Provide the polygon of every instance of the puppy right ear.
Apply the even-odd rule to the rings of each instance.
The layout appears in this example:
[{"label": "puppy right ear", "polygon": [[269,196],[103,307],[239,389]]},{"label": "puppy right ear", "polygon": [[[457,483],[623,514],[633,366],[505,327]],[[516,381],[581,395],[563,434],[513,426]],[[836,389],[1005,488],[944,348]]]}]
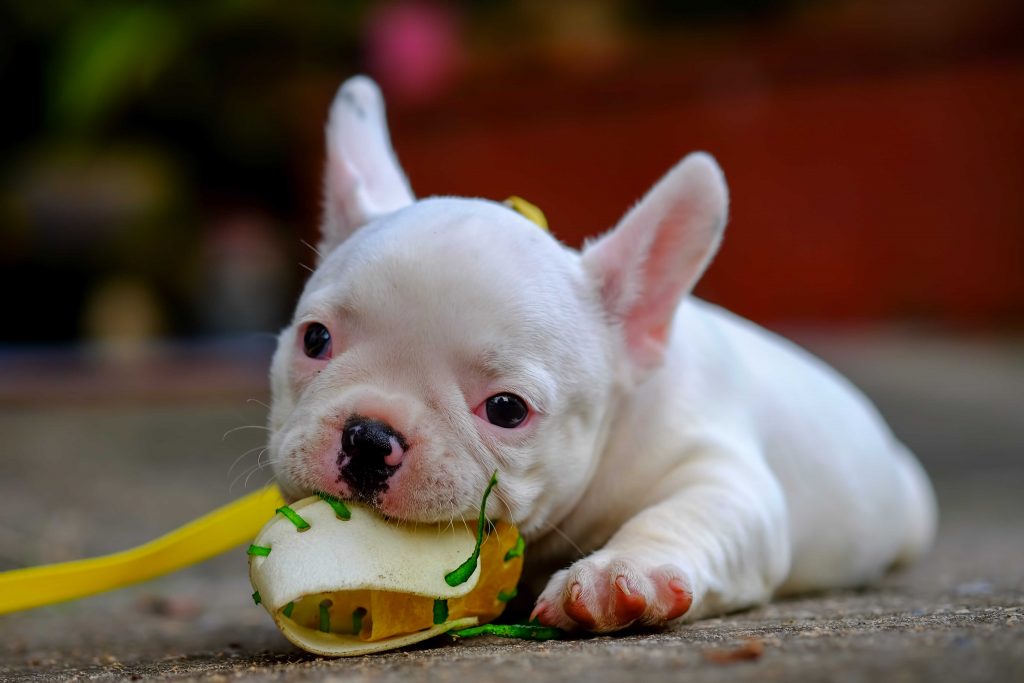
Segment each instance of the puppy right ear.
[{"label": "puppy right ear", "polygon": [[628,355],[635,368],[645,373],[661,363],[668,343],[676,308],[693,287],[717,250],[727,218],[728,191],[720,168],[711,156],[697,152],[686,157],[665,175],[613,230],[585,247],[582,256],[584,265],[596,282],[605,308],[611,319],[621,326]]},{"label": "puppy right ear", "polygon": [[375,82],[364,76],[356,76],[343,83],[334,99],[326,128],[327,148],[324,199],[324,220],[319,252],[324,255],[341,243],[360,227],[373,219],[411,204],[415,198],[393,151],[386,122],[383,98]]}]

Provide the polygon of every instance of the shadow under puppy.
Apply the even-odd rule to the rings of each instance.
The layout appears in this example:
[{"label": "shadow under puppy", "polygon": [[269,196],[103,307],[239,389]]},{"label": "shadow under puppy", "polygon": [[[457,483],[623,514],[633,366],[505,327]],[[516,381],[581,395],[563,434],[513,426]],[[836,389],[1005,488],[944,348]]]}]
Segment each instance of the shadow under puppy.
[{"label": "shadow under puppy", "polygon": [[330,112],[321,257],[273,356],[270,452],[278,483],[292,500],[317,490],[370,503],[394,519],[461,524],[472,517],[492,471],[501,480],[487,514],[516,522],[529,543],[527,577],[542,589],[533,613],[544,624],[604,632],[637,624],[654,625],[752,606],[783,592],[859,585],[920,554],[931,544],[937,515],[931,485],[916,459],[897,441],[867,399],[829,367],[794,345],[689,293],[719,246],[727,216],[727,187],[714,158],[698,152],[683,159],[608,233],[576,252],[509,208],[488,200],[444,197],[416,200],[391,148],[380,94],[374,82],[358,76],[342,85]]}]

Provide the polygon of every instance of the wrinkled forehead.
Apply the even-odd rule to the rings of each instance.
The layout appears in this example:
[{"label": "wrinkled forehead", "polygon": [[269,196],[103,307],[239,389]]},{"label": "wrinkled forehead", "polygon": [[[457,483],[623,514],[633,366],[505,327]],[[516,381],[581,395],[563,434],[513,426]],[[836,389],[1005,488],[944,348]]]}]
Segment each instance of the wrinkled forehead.
[{"label": "wrinkled forehead", "polygon": [[558,315],[551,305],[576,298],[580,277],[578,263],[571,253],[536,225],[502,205],[483,200],[454,199],[427,199],[368,225],[331,253],[309,282],[296,314],[300,316],[321,312],[369,322],[427,326],[464,325],[479,321],[500,329],[502,320],[526,334],[532,325],[549,326]]}]

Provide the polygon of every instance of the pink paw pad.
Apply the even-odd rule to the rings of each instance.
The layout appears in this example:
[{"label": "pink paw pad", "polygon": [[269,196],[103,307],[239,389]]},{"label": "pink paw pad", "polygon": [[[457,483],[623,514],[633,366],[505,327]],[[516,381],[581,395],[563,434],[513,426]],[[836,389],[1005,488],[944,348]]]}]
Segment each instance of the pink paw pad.
[{"label": "pink paw pad", "polygon": [[563,606],[566,613],[570,618],[582,627],[589,630],[593,630],[596,626],[596,620],[584,601],[582,594],[582,588],[579,583],[575,583],[570,586],[569,594],[564,601]]},{"label": "pink paw pad", "polygon": [[614,581],[613,600],[613,612],[618,623],[628,624],[642,617],[647,607],[647,600],[634,585],[631,589],[627,577],[619,575]]},{"label": "pink paw pad", "polygon": [[666,606],[665,613],[665,620],[671,620],[677,618],[683,615],[688,611],[692,604],[692,593],[687,588],[682,579],[676,578],[671,578],[666,583],[668,598],[665,602]]}]

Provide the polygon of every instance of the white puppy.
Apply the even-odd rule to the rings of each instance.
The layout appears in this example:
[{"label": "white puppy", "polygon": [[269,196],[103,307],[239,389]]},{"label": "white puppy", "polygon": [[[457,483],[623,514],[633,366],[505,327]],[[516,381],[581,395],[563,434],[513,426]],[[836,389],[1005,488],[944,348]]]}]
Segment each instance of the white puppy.
[{"label": "white puppy", "polygon": [[779,592],[860,585],[926,550],[934,534],[936,509],[929,481],[912,455],[895,439],[868,400],[834,371],[793,344],[688,294],[718,248],[727,216],[727,188],[713,158],[700,152],[684,158],[607,234],[577,253],[502,204],[479,199],[438,198],[416,201],[390,147],[381,97],[373,82],[359,76],[342,85],[327,125],[326,198],[319,266],[306,285],[292,323],[281,333],[272,368],[271,454],[278,482],[292,499],[320,490],[370,502],[395,519],[462,523],[472,517],[492,471],[501,480],[487,514],[514,519],[528,540],[529,574],[544,587],[533,614],[546,624],[600,631],[693,618],[763,603]]}]

